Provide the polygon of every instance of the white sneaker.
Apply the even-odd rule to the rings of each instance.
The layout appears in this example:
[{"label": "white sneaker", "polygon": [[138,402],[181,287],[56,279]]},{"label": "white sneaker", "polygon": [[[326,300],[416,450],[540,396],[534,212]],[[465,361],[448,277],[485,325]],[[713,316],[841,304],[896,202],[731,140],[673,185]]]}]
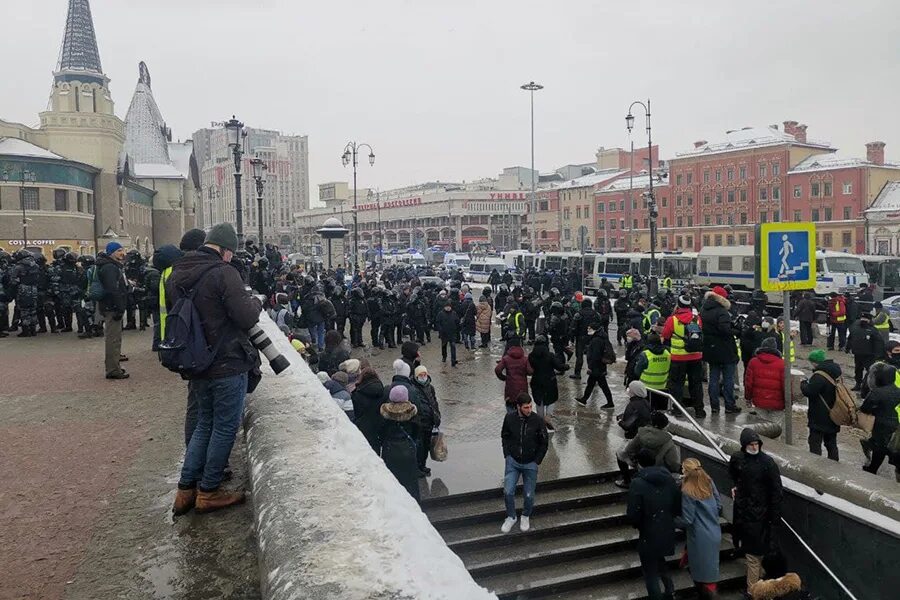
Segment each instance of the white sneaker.
[{"label": "white sneaker", "polygon": [[507,517],[504,521],[501,527],[501,533],[509,533],[513,527],[516,522],[516,519]]},{"label": "white sneaker", "polygon": [[530,517],[522,515],[520,519],[520,530],[523,532],[527,532],[530,528]]}]

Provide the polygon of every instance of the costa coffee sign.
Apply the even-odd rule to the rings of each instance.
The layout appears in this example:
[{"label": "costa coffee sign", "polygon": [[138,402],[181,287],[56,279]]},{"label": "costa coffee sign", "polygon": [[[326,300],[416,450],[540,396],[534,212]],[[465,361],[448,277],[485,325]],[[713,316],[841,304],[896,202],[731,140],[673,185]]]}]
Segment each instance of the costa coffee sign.
[{"label": "costa coffee sign", "polygon": [[[422,197],[413,197],[404,199],[388,200],[380,203],[380,207],[384,209],[417,206],[422,204]],[[378,210],[379,204],[375,203],[359,204],[357,208],[358,211]]]}]

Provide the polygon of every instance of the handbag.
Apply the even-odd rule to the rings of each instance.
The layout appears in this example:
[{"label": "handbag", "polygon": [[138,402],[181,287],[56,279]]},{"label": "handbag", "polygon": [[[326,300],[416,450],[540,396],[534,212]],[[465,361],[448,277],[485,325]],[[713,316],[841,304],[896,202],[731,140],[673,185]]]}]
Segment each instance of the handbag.
[{"label": "handbag", "polygon": [[857,419],[858,425],[860,429],[869,434],[871,434],[873,430],[875,422],[875,417],[876,416],[861,412],[858,412]]},{"label": "handbag", "polygon": [[431,436],[431,442],[430,455],[432,459],[437,462],[442,462],[446,461],[448,455],[448,451],[444,434],[440,431],[438,431]]}]

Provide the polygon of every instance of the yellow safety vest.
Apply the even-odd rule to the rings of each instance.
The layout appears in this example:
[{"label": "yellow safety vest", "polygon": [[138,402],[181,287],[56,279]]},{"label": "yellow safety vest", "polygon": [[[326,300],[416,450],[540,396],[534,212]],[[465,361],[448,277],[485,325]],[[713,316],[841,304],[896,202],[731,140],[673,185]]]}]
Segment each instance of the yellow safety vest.
[{"label": "yellow safety vest", "polygon": [[883,312],[879,312],[875,318],[879,318],[883,316],[884,318],[883,322],[877,323],[873,322],[874,327],[878,330],[885,331],[889,330],[890,326],[889,318],[887,314]]},{"label": "yellow safety vest", "polygon": [[642,327],[645,334],[649,333],[652,325],[656,324],[656,323],[660,316],[660,311],[654,308],[655,309],[649,309],[644,315],[642,323]]},{"label": "yellow safety vest", "polygon": [[670,277],[666,277],[663,281],[663,288],[667,289],[671,289],[672,287],[672,280]]},{"label": "yellow safety vest", "polygon": [[783,336],[782,343],[782,352],[784,355],[784,349],[786,345],[786,339],[790,341],[790,343],[788,347],[789,351],[790,360],[792,363],[795,362],[795,345],[793,341],[790,337],[786,330],[782,332]]},{"label": "yellow safety vest", "polygon": [[165,331],[167,312],[165,289],[165,285],[167,280],[173,271],[173,267],[170,266],[163,270],[160,277],[159,288],[159,308],[160,340],[165,339]]},{"label": "yellow safety vest", "polygon": [[662,354],[655,354],[649,350],[645,350],[644,353],[648,361],[648,365],[640,375],[640,380],[647,388],[655,390],[664,390],[666,387],[671,360],[669,351],[664,350]]},{"label": "yellow safety vest", "polygon": [[698,353],[689,353],[685,348],[686,325],[673,315],[671,318],[673,319],[673,334],[670,341],[671,354],[674,355],[700,354]]},{"label": "yellow safety vest", "polygon": [[621,279],[621,287],[624,289],[631,289],[633,286],[633,279],[631,275],[624,275]]}]

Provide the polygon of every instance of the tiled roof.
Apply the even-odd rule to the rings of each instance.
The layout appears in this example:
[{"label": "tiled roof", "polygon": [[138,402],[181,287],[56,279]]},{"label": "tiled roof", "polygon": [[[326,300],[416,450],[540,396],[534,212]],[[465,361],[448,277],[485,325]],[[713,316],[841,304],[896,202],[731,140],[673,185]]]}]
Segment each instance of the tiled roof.
[{"label": "tiled roof", "polygon": [[57,72],[82,72],[97,75],[102,75],[102,68],[92,18],[89,0],[69,0],[69,5],[64,36],[57,67]]},{"label": "tiled roof", "polygon": [[806,142],[798,142],[795,136],[784,132],[774,127],[746,127],[742,129],[727,132],[724,138],[707,143],[693,149],[675,154],[679,158],[742,150],[749,148],[762,147],[789,143],[826,148],[832,148],[828,142],[810,140]]},{"label": "tiled roof", "polygon": [[808,157],[790,170],[790,173],[793,173],[844,168],[863,167],[873,167],[900,168],[899,164],[887,163],[884,165],[877,165],[862,158],[841,156],[834,154],[820,154]]},{"label": "tiled roof", "polygon": [[570,180],[553,186],[553,189],[567,189],[591,186],[608,181],[612,179],[628,172],[628,171],[617,169],[609,169],[600,171]]}]

